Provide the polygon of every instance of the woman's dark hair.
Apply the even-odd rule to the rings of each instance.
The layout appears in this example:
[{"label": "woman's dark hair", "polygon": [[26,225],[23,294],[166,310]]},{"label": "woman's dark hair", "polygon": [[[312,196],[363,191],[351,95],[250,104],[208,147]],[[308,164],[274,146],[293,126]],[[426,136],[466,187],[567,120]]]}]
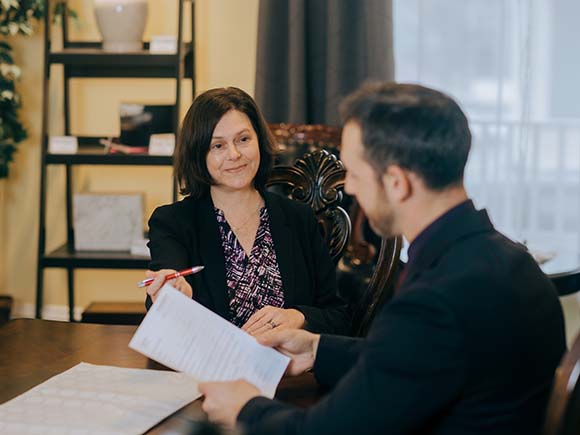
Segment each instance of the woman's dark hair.
[{"label": "woman's dark hair", "polygon": [[245,114],[249,119],[257,135],[260,153],[260,164],[254,180],[254,186],[259,190],[263,190],[270,174],[277,149],[277,144],[261,112],[252,97],[240,89],[235,87],[211,89],[201,94],[194,100],[183,121],[174,157],[174,169],[181,194],[198,198],[207,193],[212,183],[212,179],[207,168],[206,159],[215,127],[222,117],[231,110],[236,110]]},{"label": "woman's dark hair", "polygon": [[382,175],[390,164],[395,164],[414,172],[422,178],[426,186],[434,190],[440,190],[462,182],[464,171],[471,145],[471,135],[466,117],[457,103],[445,94],[419,85],[390,83],[367,83],[345,99],[341,106],[341,113],[344,124],[351,120],[358,123],[362,131],[364,148],[367,161],[373,165],[377,174]]}]

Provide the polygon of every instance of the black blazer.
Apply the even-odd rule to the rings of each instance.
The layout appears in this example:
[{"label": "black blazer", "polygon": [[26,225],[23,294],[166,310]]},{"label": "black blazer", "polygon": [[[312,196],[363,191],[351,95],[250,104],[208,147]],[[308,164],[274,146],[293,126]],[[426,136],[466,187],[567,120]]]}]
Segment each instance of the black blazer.
[{"label": "black blazer", "polygon": [[485,211],[476,212],[472,205],[448,222],[416,256],[397,295],[376,317],[366,340],[322,335],[313,371],[320,382],[334,388],[321,402],[305,411],[261,397],[251,400],[241,411],[238,420],[247,427],[248,433],[295,434],[511,434],[525,435],[540,434],[554,372],[565,349],[565,337],[562,312],[555,289],[526,251],[494,230]]},{"label": "black blazer", "polygon": [[[308,206],[268,192],[263,195],[270,219],[270,227],[282,280],[286,308],[296,308],[305,315],[306,323],[305,328],[314,332],[348,333],[350,325],[345,303],[338,295],[335,268],[318,228],[313,212]],[[152,271],[167,268],[179,270],[196,265],[204,265],[205,269],[198,274],[186,278],[192,287],[194,299],[226,319],[230,319],[227,291],[224,255],[211,197],[207,195],[200,199],[186,198],[178,202],[156,208],[149,221],[149,246],[152,258],[149,267]],[[146,303],[148,309],[151,303],[148,296]]]}]

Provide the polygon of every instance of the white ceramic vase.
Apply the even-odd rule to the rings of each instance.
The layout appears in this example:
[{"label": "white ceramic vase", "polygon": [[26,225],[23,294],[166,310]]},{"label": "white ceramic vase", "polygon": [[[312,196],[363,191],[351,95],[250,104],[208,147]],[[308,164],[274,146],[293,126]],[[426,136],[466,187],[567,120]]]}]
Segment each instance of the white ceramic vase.
[{"label": "white ceramic vase", "polygon": [[103,47],[104,51],[123,52],[138,51],[142,49],[142,39],[146,22],[148,10],[147,0],[94,0],[94,6],[97,24],[103,40]]}]

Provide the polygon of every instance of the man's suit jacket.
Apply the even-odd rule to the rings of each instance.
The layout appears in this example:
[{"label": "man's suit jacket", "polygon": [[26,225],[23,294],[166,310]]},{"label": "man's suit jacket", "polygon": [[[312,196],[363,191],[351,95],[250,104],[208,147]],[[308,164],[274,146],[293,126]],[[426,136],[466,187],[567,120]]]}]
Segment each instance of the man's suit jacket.
[{"label": "man's suit jacket", "polygon": [[[282,281],[286,308],[296,308],[305,315],[306,323],[305,328],[312,331],[345,334],[350,330],[350,322],[344,301],[338,297],[335,268],[318,228],[316,220],[310,207],[266,191],[263,195],[270,219],[270,228]],[[194,299],[224,318],[230,320],[224,256],[213,204],[210,195],[197,199],[189,197],[175,203],[156,208],[149,221],[149,246],[152,258],[149,267],[152,271],[167,268],[179,270],[196,265],[204,265],[205,269],[200,273],[186,278],[192,287]],[[146,302],[148,309],[151,303],[148,297]]]},{"label": "man's suit jacket", "polygon": [[317,380],[334,388],[322,401],[305,411],[263,398],[252,399],[241,411],[237,421],[247,426],[248,433],[321,434],[539,434],[555,369],[565,349],[565,337],[562,312],[555,289],[526,251],[494,230],[485,211],[475,211],[472,204],[465,211],[455,216],[433,236],[411,264],[398,294],[375,319],[366,341],[322,335],[314,367]]}]

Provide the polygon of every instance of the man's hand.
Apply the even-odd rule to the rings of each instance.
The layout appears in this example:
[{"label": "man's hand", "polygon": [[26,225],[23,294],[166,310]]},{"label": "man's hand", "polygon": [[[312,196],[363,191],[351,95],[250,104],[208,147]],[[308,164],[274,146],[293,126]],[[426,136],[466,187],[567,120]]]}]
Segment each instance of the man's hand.
[{"label": "man's hand", "polygon": [[290,357],[291,361],[286,372],[293,376],[298,375],[313,367],[321,335],[313,334],[304,330],[293,329],[279,330],[275,329],[257,337],[257,339],[262,345],[273,347],[282,353]]},{"label": "man's hand", "polygon": [[265,306],[254,313],[242,327],[242,329],[251,335],[257,336],[273,329],[296,329],[304,327],[305,317],[299,310],[293,309],[284,309],[271,306]]},{"label": "man's hand", "polygon": [[237,380],[226,382],[204,382],[199,384],[199,392],[205,396],[202,406],[203,411],[207,413],[210,421],[223,424],[230,427],[235,426],[237,417],[244,405],[252,398],[260,396],[260,391],[255,386],[244,380]]},{"label": "man's hand", "polygon": [[184,277],[179,277],[171,280],[165,281],[165,276],[175,273],[177,271],[170,269],[163,269],[156,272],[150,270],[146,271],[146,278],[155,278],[154,280],[146,289],[147,294],[151,297],[152,302],[155,302],[160,290],[163,286],[166,283],[175,288],[190,298],[192,298],[193,292],[191,287]]}]

